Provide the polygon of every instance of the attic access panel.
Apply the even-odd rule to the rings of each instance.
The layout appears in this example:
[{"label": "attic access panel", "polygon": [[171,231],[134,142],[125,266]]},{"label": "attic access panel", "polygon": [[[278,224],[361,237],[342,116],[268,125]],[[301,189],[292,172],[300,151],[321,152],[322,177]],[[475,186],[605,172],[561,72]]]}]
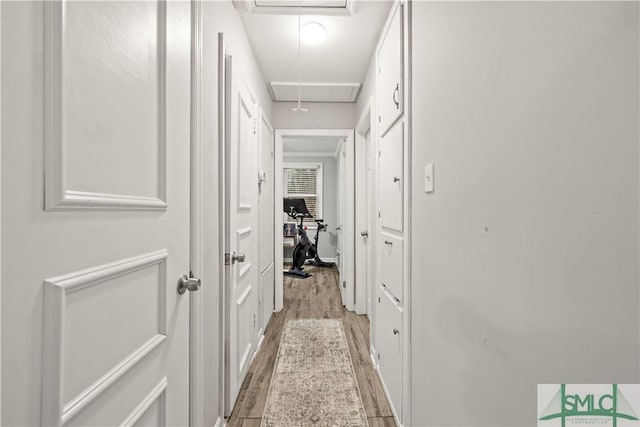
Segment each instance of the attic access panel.
[{"label": "attic access panel", "polygon": [[[361,87],[361,83],[314,83],[304,82],[300,84],[300,96],[302,101],[311,102],[355,102],[359,93]],[[294,82],[271,82],[269,88],[274,101],[298,101],[298,83]]]},{"label": "attic access panel", "polygon": [[[347,0],[300,0],[300,8],[347,8]],[[254,0],[255,6],[258,7],[289,7],[298,8],[298,1],[294,0]]]},{"label": "attic access panel", "polygon": [[296,14],[300,13],[306,15],[342,15],[349,16],[355,14],[355,6],[356,0],[300,0],[300,5],[298,5],[298,0],[232,0],[237,9],[245,12],[265,14],[286,15]]}]

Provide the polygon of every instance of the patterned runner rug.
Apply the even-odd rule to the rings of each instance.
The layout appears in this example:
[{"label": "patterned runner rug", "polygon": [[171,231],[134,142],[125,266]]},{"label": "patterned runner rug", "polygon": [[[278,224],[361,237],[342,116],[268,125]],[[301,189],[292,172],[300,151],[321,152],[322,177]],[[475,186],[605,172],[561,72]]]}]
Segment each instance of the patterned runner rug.
[{"label": "patterned runner rug", "polygon": [[262,421],[261,427],[368,427],[368,424],[350,355],[341,319],[290,319],[286,321],[282,335]]}]

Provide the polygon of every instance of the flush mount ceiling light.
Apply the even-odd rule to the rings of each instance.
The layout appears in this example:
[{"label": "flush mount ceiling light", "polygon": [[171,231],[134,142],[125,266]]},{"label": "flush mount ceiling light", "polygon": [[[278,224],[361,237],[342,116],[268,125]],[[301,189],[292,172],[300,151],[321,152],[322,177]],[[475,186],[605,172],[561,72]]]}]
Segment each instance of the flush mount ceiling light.
[{"label": "flush mount ceiling light", "polygon": [[326,36],[326,31],[324,27],[320,24],[316,22],[309,22],[302,26],[300,33],[300,37],[303,42],[308,45],[319,45],[325,40]]}]

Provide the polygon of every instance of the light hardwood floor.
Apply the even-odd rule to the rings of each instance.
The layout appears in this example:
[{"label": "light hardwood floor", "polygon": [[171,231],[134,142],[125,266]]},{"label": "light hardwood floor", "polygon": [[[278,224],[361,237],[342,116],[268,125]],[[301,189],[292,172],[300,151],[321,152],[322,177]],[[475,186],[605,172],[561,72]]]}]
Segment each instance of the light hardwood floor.
[{"label": "light hardwood floor", "polygon": [[285,276],[284,285],[284,309],[274,314],[266,330],[265,337],[261,347],[250,367],[227,425],[231,427],[259,427],[266,402],[272,373],[285,320],[291,318],[342,318],[350,351],[365,410],[370,427],[393,427],[395,423],[379,379],[370,359],[369,352],[369,322],[366,316],[346,311],[342,304],[337,270],[305,267],[313,276],[306,279],[298,279]]}]

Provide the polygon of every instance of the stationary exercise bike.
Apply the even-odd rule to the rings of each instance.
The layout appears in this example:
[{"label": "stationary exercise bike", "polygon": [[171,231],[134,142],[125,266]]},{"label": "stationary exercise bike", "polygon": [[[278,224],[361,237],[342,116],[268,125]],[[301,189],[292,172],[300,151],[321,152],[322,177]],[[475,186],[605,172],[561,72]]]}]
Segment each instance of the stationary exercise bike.
[{"label": "stationary exercise bike", "polygon": [[319,231],[326,231],[327,225],[323,223],[323,219],[316,219],[317,229],[315,238],[313,244],[308,237],[304,225],[304,219],[313,217],[308,210],[304,199],[284,198],[284,211],[290,217],[299,222],[298,227],[298,241],[293,251],[292,257],[293,263],[293,267],[284,273],[288,275],[301,278],[306,278],[312,275],[305,271],[303,266],[306,260],[310,259],[309,264],[320,267],[330,268],[336,265],[331,262],[326,262],[320,259],[317,248],[319,235]]}]

